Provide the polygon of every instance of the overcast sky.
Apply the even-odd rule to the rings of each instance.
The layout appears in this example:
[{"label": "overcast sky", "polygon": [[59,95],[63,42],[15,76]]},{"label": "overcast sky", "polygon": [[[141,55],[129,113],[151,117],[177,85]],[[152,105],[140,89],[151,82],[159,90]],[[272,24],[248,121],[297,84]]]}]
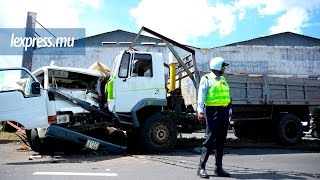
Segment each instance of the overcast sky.
[{"label": "overcast sky", "polygon": [[[0,28],[24,28],[28,11],[37,13],[37,21],[47,28],[86,28],[86,36],[90,36],[119,29],[132,32],[138,32],[141,26],[145,26],[181,43],[202,48],[210,48],[259,37],[288,31],[313,37],[320,38],[320,0],[126,0],[54,0],[50,1],[46,0],[0,0]],[[21,65],[21,56],[0,56],[0,67]]]}]

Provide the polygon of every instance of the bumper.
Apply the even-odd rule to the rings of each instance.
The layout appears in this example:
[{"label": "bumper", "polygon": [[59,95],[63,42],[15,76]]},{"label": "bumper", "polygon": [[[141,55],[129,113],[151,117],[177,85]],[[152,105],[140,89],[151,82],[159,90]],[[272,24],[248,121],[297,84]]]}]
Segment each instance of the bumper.
[{"label": "bumper", "polygon": [[[68,129],[53,125],[51,125],[47,127],[46,137],[47,136],[55,138],[66,141],[68,141],[79,144],[82,144],[83,146],[84,147],[96,150],[105,150],[109,152],[116,153],[122,153],[126,151],[127,147],[117,145],[104,141],[85,135]],[[94,144],[92,147],[92,143]]]}]

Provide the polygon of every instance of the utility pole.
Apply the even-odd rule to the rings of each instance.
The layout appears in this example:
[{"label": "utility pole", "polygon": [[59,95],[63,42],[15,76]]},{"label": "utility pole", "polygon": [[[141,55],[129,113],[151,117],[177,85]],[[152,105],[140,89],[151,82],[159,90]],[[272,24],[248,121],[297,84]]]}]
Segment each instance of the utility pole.
[{"label": "utility pole", "polygon": [[[25,33],[25,37],[34,37],[35,28],[36,22],[37,13],[32,12],[28,12],[27,16],[26,27]],[[24,49],[23,52],[22,63],[22,67],[24,67],[31,71],[32,62],[33,52],[33,48],[35,47],[28,47],[26,51]]]}]

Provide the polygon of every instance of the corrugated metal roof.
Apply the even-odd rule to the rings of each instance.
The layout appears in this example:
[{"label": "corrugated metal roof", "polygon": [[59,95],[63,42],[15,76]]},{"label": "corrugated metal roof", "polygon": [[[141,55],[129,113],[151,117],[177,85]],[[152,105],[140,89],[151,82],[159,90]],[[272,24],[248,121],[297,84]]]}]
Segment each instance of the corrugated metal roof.
[{"label": "corrugated metal roof", "polygon": [[[111,31],[95,35],[76,40],[75,42],[75,46],[102,46],[103,42],[114,42],[112,43],[103,43],[106,44],[123,44],[123,42],[126,42],[126,44],[131,43],[134,39],[137,34],[135,33],[130,32],[118,29],[118,30]],[[158,39],[158,38],[141,35],[141,37],[139,39],[139,43],[143,42],[154,43],[162,43],[162,40]]]},{"label": "corrugated metal roof", "polygon": [[251,45],[272,46],[302,46],[307,47],[320,46],[320,39],[308,36],[295,33],[291,32],[284,32],[282,33],[274,34],[260,37],[247,40],[233,43],[225,45],[223,46],[228,46],[247,45]]},{"label": "corrugated metal roof", "polygon": [[[316,38],[291,32],[284,32],[282,33],[274,34],[255,38],[243,41],[236,42],[218,47],[231,46],[244,45],[248,46],[252,45],[267,46],[302,46],[307,47],[320,46],[320,39]],[[127,42],[127,44],[132,41],[137,34],[132,32],[125,31],[120,29],[115,30],[87,37],[76,41],[86,41],[87,46],[93,45],[102,46],[103,42],[116,42],[112,44],[124,44],[121,42]],[[158,44],[163,42],[158,38],[141,35],[139,43],[151,43]],[[189,47],[200,49],[198,47],[190,46]]]}]

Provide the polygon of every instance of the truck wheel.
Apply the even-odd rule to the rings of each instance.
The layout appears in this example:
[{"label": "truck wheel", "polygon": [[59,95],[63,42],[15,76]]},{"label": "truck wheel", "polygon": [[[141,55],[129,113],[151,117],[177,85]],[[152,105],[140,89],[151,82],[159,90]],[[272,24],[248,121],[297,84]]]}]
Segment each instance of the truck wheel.
[{"label": "truck wheel", "polygon": [[43,142],[41,142],[40,137],[39,139],[38,133],[36,129],[32,129],[30,135],[30,146],[32,149],[32,150],[41,154],[45,152],[45,148]]},{"label": "truck wheel", "polygon": [[312,130],[311,135],[313,138],[320,138],[320,134],[319,131],[315,130]]},{"label": "truck wheel", "polygon": [[241,121],[237,120],[235,122],[234,120],[233,131],[234,135],[239,139],[246,138],[250,138],[255,137],[254,134],[250,134],[252,130],[250,130],[251,125],[249,124],[251,123],[247,123],[242,120]]},{"label": "truck wheel", "polygon": [[141,142],[145,149],[149,152],[162,152],[169,151],[172,149],[176,142],[177,138],[177,130],[176,123],[167,116],[159,113],[155,113],[157,114],[152,115],[145,120],[142,126],[140,136]]},{"label": "truck wheel", "polygon": [[303,128],[300,119],[296,116],[292,114],[286,114],[282,116],[278,124],[277,128],[278,136],[283,144],[290,145],[292,145],[297,143],[300,141],[301,141],[303,134]]},{"label": "truck wheel", "polygon": [[250,122],[249,123],[243,120],[236,120],[235,119],[234,124],[232,129],[235,136],[239,139],[248,138],[250,139],[256,137],[256,136],[252,131],[253,128],[251,128],[252,126]]}]

